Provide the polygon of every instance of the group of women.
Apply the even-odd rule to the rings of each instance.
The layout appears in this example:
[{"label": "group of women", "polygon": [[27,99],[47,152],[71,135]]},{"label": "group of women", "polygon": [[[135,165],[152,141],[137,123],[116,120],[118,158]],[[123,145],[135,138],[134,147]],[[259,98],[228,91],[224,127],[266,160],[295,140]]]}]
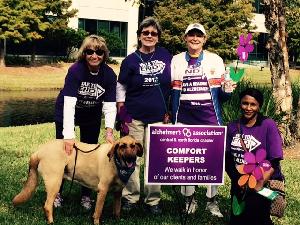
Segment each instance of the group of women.
[{"label": "group of women", "polygon": [[[64,140],[66,154],[70,154],[74,144],[75,134],[74,129],[77,124],[80,129],[80,141],[93,144],[98,142],[102,113],[104,116],[106,141],[113,143],[113,130],[117,113],[122,114],[117,117],[122,119],[123,134],[130,134],[146,147],[147,126],[151,124],[168,122],[191,125],[222,125],[221,103],[230,97],[232,90],[236,87],[233,82],[224,80],[225,69],[223,59],[215,54],[202,49],[208,37],[205,28],[199,23],[190,24],[184,33],[184,40],[187,47],[186,51],[173,56],[164,48],[157,46],[161,36],[162,31],[160,26],[154,18],[150,17],[141,22],[137,31],[138,45],[137,50],[126,57],[122,62],[118,79],[113,71],[106,63],[108,56],[108,51],[105,40],[101,37],[95,35],[91,35],[85,38],[79,51],[78,60],[69,69],[66,77],[64,86],[57,99],[56,106],[56,137]],[[283,180],[279,162],[282,158],[281,139],[278,130],[274,121],[265,117],[260,114],[260,109],[263,103],[263,96],[257,89],[248,89],[240,94],[240,106],[242,114],[240,120],[232,122],[228,126],[227,148],[226,155],[226,170],[232,182],[231,195],[241,192],[243,188],[237,185],[239,175],[235,167],[243,161],[244,150],[232,140],[241,135],[247,145],[249,136],[254,138],[258,144],[250,150],[254,153],[257,149],[264,148],[267,152],[267,159],[271,161],[274,170],[255,189],[251,190],[245,199],[246,203],[246,210],[240,215],[231,215],[230,224],[250,224],[263,225],[272,224],[269,213],[270,202],[257,194],[255,190],[260,190],[270,177]],[[140,166],[143,159],[139,158],[135,170],[123,191],[122,210],[132,210],[137,208],[140,200]],[[144,201],[150,213],[158,216],[162,211],[160,204],[161,187],[156,185],[144,185],[144,192],[145,196]],[[206,208],[214,216],[223,217],[216,200],[217,186],[207,186],[207,201]],[[181,192],[186,198],[186,213],[193,214],[197,208],[197,202],[194,194],[195,186],[181,186]],[[90,190],[82,188],[81,205],[87,209],[91,208]],[[62,196],[58,194],[54,203],[57,208],[62,205]],[[237,123],[242,128],[243,134],[237,128]],[[171,110],[170,122],[168,114]],[[186,86],[193,87],[187,90]],[[226,85],[232,88],[226,89]]]}]

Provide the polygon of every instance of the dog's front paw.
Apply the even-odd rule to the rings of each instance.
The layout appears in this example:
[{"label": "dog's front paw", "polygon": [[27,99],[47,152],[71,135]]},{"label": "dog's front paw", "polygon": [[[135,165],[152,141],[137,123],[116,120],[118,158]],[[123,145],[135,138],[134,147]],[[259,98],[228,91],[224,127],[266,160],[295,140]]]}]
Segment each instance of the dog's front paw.
[{"label": "dog's front paw", "polygon": [[99,217],[98,218],[94,216],[93,217],[93,221],[94,225],[98,225],[101,224],[101,221]]},{"label": "dog's front paw", "polygon": [[100,220],[99,219],[95,219],[94,217],[94,225],[99,225],[100,224]]}]

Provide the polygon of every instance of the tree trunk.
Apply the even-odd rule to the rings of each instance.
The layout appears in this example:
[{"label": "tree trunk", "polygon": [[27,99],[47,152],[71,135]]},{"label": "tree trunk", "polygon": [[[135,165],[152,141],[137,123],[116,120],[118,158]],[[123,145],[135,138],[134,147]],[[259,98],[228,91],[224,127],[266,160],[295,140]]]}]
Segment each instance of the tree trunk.
[{"label": "tree trunk", "polygon": [[280,130],[284,139],[284,143],[287,145],[292,143],[292,139],[290,127],[292,120],[292,92],[290,79],[289,74],[289,69],[288,54],[286,40],[287,38],[286,29],[285,10],[283,0],[264,0],[265,8],[265,14],[266,20],[265,25],[269,32],[269,37],[267,45],[270,63],[271,78],[273,87],[273,95],[277,104],[277,113],[283,115],[283,119],[279,125]]},{"label": "tree trunk", "polygon": [[4,67],[6,66],[5,61],[5,51],[4,44],[5,46],[4,41],[5,40],[1,40],[0,38],[0,67]]},{"label": "tree trunk", "polygon": [[36,64],[36,44],[34,43],[32,43],[32,47],[31,60],[30,64],[31,66],[35,66]]}]

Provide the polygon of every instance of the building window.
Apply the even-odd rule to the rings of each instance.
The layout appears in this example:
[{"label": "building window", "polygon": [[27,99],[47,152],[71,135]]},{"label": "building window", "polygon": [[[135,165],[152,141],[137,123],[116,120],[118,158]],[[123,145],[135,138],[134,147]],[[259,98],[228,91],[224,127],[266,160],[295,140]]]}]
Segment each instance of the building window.
[{"label": "building window", "polygon": [[260,1],[262,0],[255,0],[253,3],[253,7],[255,8],[254,12],[256,13],[263,14],[264,12],[264,4]]},{"label": "building window", "polygon": [[78,21],[78,27],[86,31],[90,34],[98,34],[98,31],[102,30],[106,32],[114,33],[122,40],[123,44],[123,48],[109,52],[111,56],[120,57],[125,57],[127,54],[127,33],[128,29],[127,26],[127,22],[112,21],[100,20],[90,19],[86,19],[80,18]]},{"label": "building window", "polygon": [[250,53],[248,58],[249,60],[258,61],[268,61],[268,53],[265,46],[268,39],[268,34],[264,33],[260,33],[255,39],[256,39],[254,47],[254,51]]}]

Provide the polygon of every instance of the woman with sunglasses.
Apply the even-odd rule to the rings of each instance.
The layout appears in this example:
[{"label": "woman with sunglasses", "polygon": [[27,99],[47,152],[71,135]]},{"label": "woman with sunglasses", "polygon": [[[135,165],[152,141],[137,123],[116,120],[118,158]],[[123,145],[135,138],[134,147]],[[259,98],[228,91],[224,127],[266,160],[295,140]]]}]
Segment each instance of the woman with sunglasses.
[{"label": "woman with sunglasses", "polygon": [[[138,45],[138,49],[123,60],[120,70],[117,86],[117,97],[118,111],[126,111],[131,120],[127,120],[126,129],[128,125],[129,134],[133,136],[140,142],[144,144],[144,149],[146,149],[146,144],[145,140],[147,127],[150,124],[162,122],[167,111],[167,103],[170,90],[170,80],[171,82],[170,71],[171,55],[166,49],[156,46],[161,36],[161,28],[157,21],[152,17],[148,17],[141,22],[137,31]],[[126,186],[123,190],[123,204],[122,209],[129,211],[137,207],[137,204],[140,198],[140,180],[139,176],[140,166],[142,159],[138,159],[137,165]],[[144,185],[144,191],[146,196],[144,201],[151,214],[161,214],[161,209],[159,205],[160,199],[160,186],[148,185]]]},{"label": "woman with sunglasses", "polygon": [[[227,173],[231,180],[231,208],[230,225],[273,225],[270,215],[271,200],[263,196],[258,193],[266,184],[269,179],[283,181],[284,177],[281,170],[280,162],[283,158],[282,141],[280,134],[275,121],[262,115],[260,111],[263,105],[264,98],[262,93],[258,89],[252,88],[248,88],[242,91],[239,96],[240,100],[241,118],[228,124],[227,135],[227,146],[225,167]],[[255,161],[260,159],[263,164],[256,162],[255,169],[252,173],[252,183],[254,178],[255,182],[251,188],[246,184],[241,185],[239,178],[243,175],[238,172],[237,166],[245,164],[245,160],[251,158],[250,154]],[[264,171],[259,167],[264,164]],[[270,162],[268,163],[262,158],[264,158]],[[260,175],[262,179],[255,179],[259,177]],[[242,203],[245,207],[241,207]],[[232,200],[237,198],[237,201]]]},{"label": "woman with sunglasses", "polygon": [[[234,88],[233,83],[228,80],[225,84],[231,88],[225,90],[221,85],[224,80],[225,69],[223,59],[216,54],[203,49],[207,39],[207,35],[203,25],[196,23],[191,23],[186,29],[184,36],[184,40],[187,46],[187,51],[178,54],[173,57],[171,66],[172,82],[172,124],[200,125],[222,125],[221,108],[221,102],[227,100]],[[214,216],[223,217],[216,200],[217,190],[217,185],[208,185],[206,194],[207,198],[206,209]],[[181,186],[181,193],[185,196],[186,204],[185,209],[188,214],[194,214],[197,208],[197,202],[195,198],[195,186]]]},{"label": "woman with sunglasses", "polygon": [[[105,121],[106,139],[107,142],[113,143],[113,131],[116,114],[116,76],[113,70],[106,63],[109,53],[104,38],[94,35],[90,35],[84,39],[78,53],[77,61],[70,67],[66,76],[64,86],[57,97],[55,111],[56,139],[64,139],[64,147],[66,154],[71,154],[75,140],[75,125],[78,125],[80,129],[80,141],[91,144],[97,144],[100,132],[102,114],[104,114]],[[82,194],[81,203],[84,208],[88,210],[91,208],[90,189],[82,187]],[[54,207],[60,207],[63,201],[59,192],[54,202]]]}]

